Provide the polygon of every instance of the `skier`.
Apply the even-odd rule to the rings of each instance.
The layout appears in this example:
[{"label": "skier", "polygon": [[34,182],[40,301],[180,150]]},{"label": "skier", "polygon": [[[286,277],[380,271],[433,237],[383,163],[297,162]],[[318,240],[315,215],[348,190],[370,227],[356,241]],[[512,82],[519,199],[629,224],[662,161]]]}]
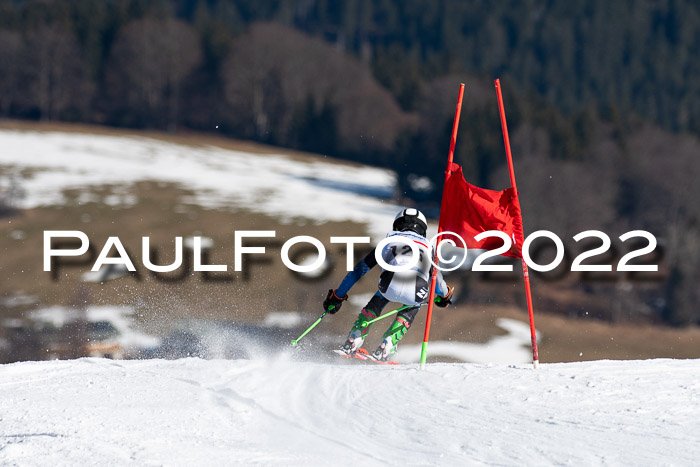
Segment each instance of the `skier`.
[{"label": "skier", "polygon": [[[394,272],[383,269],[379,281],[378,290],[359,314],[344,344],[340,347],[340,351],[348,355],[354,355],[360,349],[371,326],[365,323],[378,317],[386,305],[391,301],[400,303],[404,305],[391,325],[384,334],[382,342],[369,357],[378,361],[387,361],[392,354],[396,352],[398,343],[410,327],[421,306],[429,296],[432,250],[426,237],[427,229],[427,221],[421,212],[413,208],[407,208],[398,213],[393,224],[393,231],[387,234],[387,238],[399,238],[408,239],[415,244],[420,257],[413,267],[406,271]],[[337,289],[331,289],[323,303],[323,307],[326,312],[334,314],[341,308],[342,302],[348,299],[348,292],[358,280],[377,264],[374,248],[346,275]],[[407,265],[413,261],[411,248],[403,241],[398,240],[386,244],[381,253],[381,257],[388,265],[395,266]],[[437,277],[435,305],[446,308],[451,302],[454,288],[447,285],[438,269]]]}]

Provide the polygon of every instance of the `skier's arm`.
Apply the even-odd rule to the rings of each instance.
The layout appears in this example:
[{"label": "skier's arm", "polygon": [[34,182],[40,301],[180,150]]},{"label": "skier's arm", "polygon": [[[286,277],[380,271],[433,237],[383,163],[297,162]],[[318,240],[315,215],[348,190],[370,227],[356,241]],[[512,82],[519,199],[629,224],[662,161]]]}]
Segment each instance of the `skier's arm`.
[{"label": "skier's arm", "polygon": [[365,256],[360,262],[358,262],[352,271],[348,272],[335,292],[338,297],[345,297],[347,293],[355,284],[358,281],[370,270],[378,264],[375,257],[375,251],[373,248],[372,251]]},{"label": "skier's arm", "polygon": [[450,289],[443,277],[439,268],[437,272],[436,289],[436,295],[441,296],[439,297],[444,297],[450,293]]},{"label": "skier's arm", "polygon": [[371,269],[377,264],[373,249],[370,253],[354,267],[353,271],[348,272],[338,288],[329,290],[327,298],[323,303],[324,310],[332,314],[336,313],[341,308],[342,302],[348,299],[347,293],[354,285],[361,278]]},{"label": "skier's arm", "polygon": [[436,292],[437,296],[435,300],[435,304],[440,307],[446,307],[452,303],[452,295],[455,287],[449,287],[446,283],[442,275],[440,270],[437,271]]}]

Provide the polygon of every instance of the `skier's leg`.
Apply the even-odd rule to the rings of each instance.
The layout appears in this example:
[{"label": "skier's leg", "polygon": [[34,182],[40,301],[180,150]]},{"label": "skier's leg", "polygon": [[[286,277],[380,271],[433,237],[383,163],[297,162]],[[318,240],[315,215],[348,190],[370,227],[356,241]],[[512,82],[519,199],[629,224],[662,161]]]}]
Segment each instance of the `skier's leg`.
[{"label": "skier's leg", "polygon": [[371,356],[376,360],[385,361],[397,350],[397,344],[406,333],[411,325],[420,308],[419,306],[407,306],[398,313],[396,318],[384,334],[382,343],[378,347]]},{"label": "skier's leg", "polygon": [[345,343],[341,348],[345,353],[350,354],[355,352],[362,346],[365,337],[372,324],[364,325],[369,321],[378,317],[384,308],[389,302],[380,292],[377,292],[360,312],[351,330]]}]

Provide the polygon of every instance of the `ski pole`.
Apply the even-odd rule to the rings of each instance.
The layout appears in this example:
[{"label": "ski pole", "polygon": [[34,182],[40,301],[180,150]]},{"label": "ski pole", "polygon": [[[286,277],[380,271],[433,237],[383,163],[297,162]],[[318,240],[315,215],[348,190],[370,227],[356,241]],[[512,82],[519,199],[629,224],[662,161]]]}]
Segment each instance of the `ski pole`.
[{"label": "ski pole", "polygon": [[405,307],[402,307],[385,314],[378,317],[369,321],[362,323],[362,328],[366,327],[375,322],[383,319],[393,315],[397,313]]},{"label": "ski pole", "polygon": [[327,311],[324,311],[322,315],[305,331],[295,340],[292,340],[291,344],[293,347],[297,346],[299,341],[307,334],[316,326],[320,323],[322,319],[327,313]]},{"label": "ski pole", "polygon": [[[412,307],[411,305],[408,305],[401,307],[374,319],[366,322],[362,324],[362,328],[366,327],[375,322],[393,315],[408,308]],[[422,306],[423,304],[419,305]]]}]

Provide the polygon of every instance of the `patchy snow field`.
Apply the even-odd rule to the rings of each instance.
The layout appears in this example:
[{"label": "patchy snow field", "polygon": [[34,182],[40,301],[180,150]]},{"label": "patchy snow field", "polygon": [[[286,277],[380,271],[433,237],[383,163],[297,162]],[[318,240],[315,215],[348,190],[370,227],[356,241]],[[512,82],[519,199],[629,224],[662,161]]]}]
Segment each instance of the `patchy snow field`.
[{"label": "patchy snow field", "polygon": [[[0,129],[0,167],[17,174],[27,195],[22,207],[62,204],[64,189],[104,185],[128,185],[138,181],[151,180],[177,184],[196,192],[193,203],[212,208],[243,208],[273,216],[286,223],[298,217],[317,222],[348,220],[368,225],[370,234],[383,238],[389,222],[401,207],[390,202],[396,186],[396,176],[392,171],[365,166],[318,161],[304,161],[280,155],[264,155],[206,146],[191,146],[171,143],[151,138],[60,132],[38,132]],[[133,204],[139,201],[129,196],[120,196],[113,203]],[[19,173],[30,168],[30,176],[25,179]]]},{"label": "patchy snow field", "polygon": [[[129,190],[130,184],[146,180],[177,184],[194,192],[190,202],[206,207],[244,209],[273,216],[283,222],[304,219],[311,222],[350,221],[365,224],[375,243],[384,237],[396,212],[403,208],[390,201],[396,187],[396,175],[391,171],[372,167],[289,157],[281,155],[265,155],[207,146],[192,146],[137,136],[119,136],[53,131],[0,130],[0,170],[17,178],[26,194],[22,207],[53,206],[64,204],[64,190],[99,187],[105,185],[123,187],[101,199],[88,189],[81,193],[77,202],[100,201],[109,205],[128,206],[140,202]],[[509,333],[483,345],[452,342],[431,342],[431,354],[480,363],[523,363],[531,360],[529,329],[526,324],[504,320],[497,324]],[[126,328],[127,317],[115,307],[89,310],[101,314],[99,320],[110,321],[120,333],[123,345],[138,346],[131,338],[141,338],[135,330]],[[404,346],[397,357],[402,363],[418,362],[420,355],[420,346]],[[62,307],[54,307],[34,314],[35,318],[60,320],[68,316]],[[103,281],[104,272],[84,273],[84,281]],[[470,250],[471,257],[482,250]]]}]

